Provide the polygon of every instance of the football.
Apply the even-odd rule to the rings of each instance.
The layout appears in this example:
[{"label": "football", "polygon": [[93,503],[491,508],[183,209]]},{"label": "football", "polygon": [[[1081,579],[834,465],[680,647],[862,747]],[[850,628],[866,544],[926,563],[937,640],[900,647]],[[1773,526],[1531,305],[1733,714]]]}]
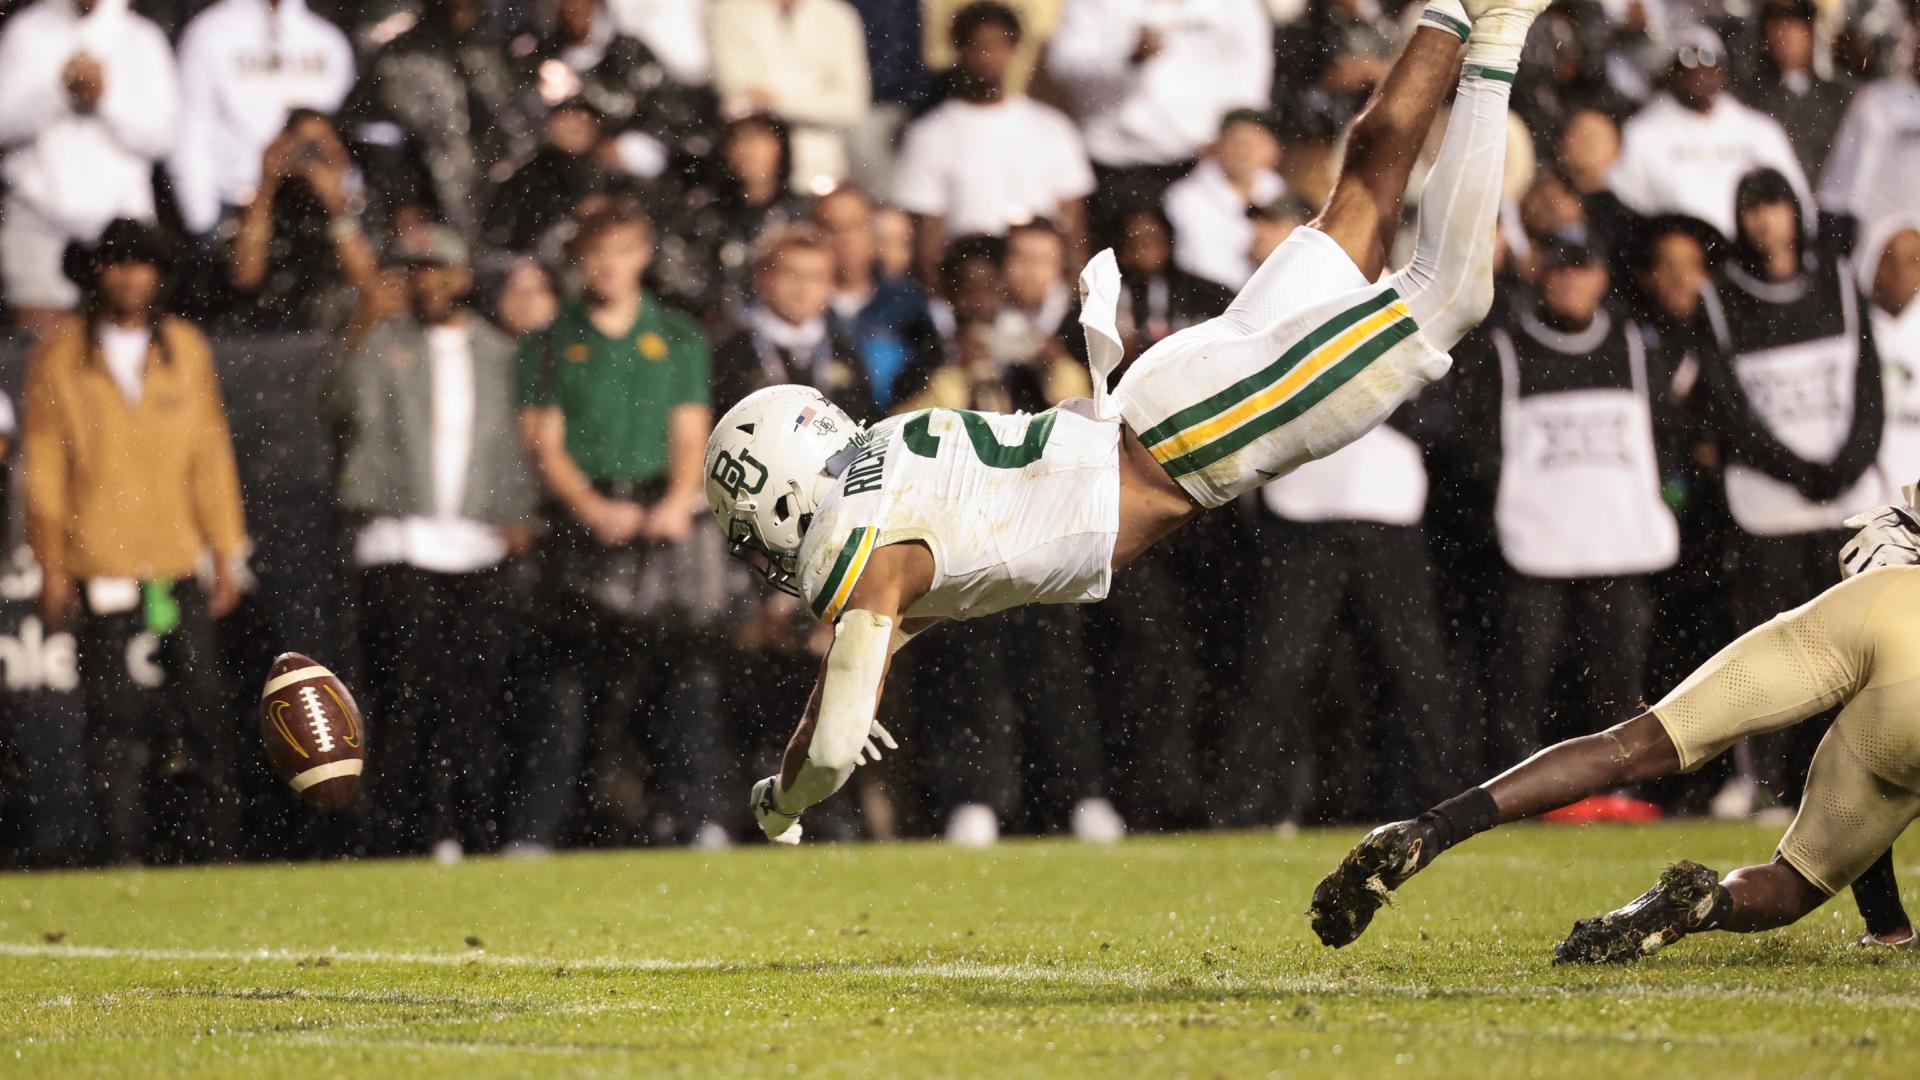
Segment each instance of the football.
[{"label": "football", "polygon": [[275,658],[260,698],[262,736],[267,756],[276,774],[291,786],[304,802],[325,810],[341,810],[349,801],[358,786],[364,763],[365,741],[360,712],[347,687],[328,669],[303,654],[289,652]]}]

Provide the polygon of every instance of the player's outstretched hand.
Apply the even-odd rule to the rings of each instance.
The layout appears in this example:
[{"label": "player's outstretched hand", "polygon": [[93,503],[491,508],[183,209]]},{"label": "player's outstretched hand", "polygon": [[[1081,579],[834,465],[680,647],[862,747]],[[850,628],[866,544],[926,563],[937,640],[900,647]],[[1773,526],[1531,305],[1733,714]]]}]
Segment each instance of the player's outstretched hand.
[{"label": "player's outstretched hand", "polygon": [[871,724],[864,748],[856,757],[857,763],[863,765],[870,764],[882,760],[881,747],[890,750],[898,750],[898,745],[892,736],[876,719]]},{"label": "player's outstretched hand", "polygon": [[785,812],[777,806],[774,795],[778,777],[771,776],[756,783],[751,790],[750,804],[757,823],[769,840],[776,843],[798,845],[804,830],[799,823],[799,814]]}]

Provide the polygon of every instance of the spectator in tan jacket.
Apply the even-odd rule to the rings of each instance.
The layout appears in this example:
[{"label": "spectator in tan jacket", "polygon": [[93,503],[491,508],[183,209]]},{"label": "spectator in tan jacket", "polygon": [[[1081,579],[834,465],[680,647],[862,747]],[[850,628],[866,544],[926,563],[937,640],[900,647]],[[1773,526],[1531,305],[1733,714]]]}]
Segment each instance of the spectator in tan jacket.
[{"label": "spectator in tan jacket", "polygon": [[[83,294],[80,315],[50,336],[31,358],[24,403],[23,445],[28,539],[42,570],[41,613],[52,629],[73,625],[87,709],[88,755],[102,833],[98,855],[115,862],[139,859],[146,849],[145,780],[157,765],[186,782],[166,785],[181,802],[156,808],[160,815],[176,818],[185,858],[230,857],[238,816],[228,782],[241,734],[214,669],[213,621],[233,611],[238,598],[235,570],[246,548],[239,483],[223,404],[206,340],[190,323],[160,313],[164,251],[151,227],[121,219],[110,224],[92,248],[70,247],[65,265]],[[132,669],[148,643],[166,679],[162,688]]]},{"label": "spectator in tan jacket", "polygon": [[709,15],[715,89],[730,116],[765,111],[788,123],[792,131],[792,184],[800,191],[824,191],[847,177],[849,166],[848,132],[865,121],[872,105],[865,37],[858,14],[843,0],[716,0]]}]

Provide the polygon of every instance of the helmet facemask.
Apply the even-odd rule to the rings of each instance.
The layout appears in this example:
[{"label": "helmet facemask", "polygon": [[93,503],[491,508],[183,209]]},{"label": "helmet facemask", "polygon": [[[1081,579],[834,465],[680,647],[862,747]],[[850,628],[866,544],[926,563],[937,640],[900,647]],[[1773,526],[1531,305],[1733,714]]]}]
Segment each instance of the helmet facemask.
[{"label": "helmet facemask", "polygon": [[798,484],[789,482],[788,491],[776,495],[771,507],[771,520],[784,536],[791,524],[792,542],[789,550],[781,550],[768,543],[754,522],[762,518],[759,498],[744,500],[736,504],[729,532],[729,554],[745,562],[775,588],[794,596],[801,595],[796,579],[799,547],[811,518],[812,501],[806,499]]},{"label": "helmet facemask", "polygon": [[709,439],[705,463],[708,502],[726,531],[730,554],[742,559],[776,588],[798,596],[799,559],[804,536],[816,510],[832,494],[836,480],[865,442],[862,428],[815,389],[790,385],[765,388],[747,396],[723,415]]},{"label": "helmet facemask", "polygon": [[769,584],[780,591],[796,597],[800,596],[800,591],[792,564],[795,560],[791,558],[785,560],[765,547],[748,519],[736,519],[729,540],[728,554],[745,563]]}]

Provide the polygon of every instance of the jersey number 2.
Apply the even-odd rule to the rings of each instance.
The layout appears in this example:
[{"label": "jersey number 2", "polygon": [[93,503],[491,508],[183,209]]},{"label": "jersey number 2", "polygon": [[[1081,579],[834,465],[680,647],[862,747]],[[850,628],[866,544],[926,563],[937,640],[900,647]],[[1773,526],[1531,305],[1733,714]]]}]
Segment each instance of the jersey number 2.
[{"label": "jersey number 2", "polygon": [[[987,467],[1016,470],[1039,460],[1050,437],[1056,417],[1052,410],[1030,418],[1022,441],[1011,445],[1000,442],[986,418],[976,412],[961,410],[937,410],[952,412],[960,418],[977,457]],[[935,410],[931,410],[908,421],[902,430],[905,446],[915,455],[932,458],[937,456],[942,437],[930,433],[930,422]]]}]

